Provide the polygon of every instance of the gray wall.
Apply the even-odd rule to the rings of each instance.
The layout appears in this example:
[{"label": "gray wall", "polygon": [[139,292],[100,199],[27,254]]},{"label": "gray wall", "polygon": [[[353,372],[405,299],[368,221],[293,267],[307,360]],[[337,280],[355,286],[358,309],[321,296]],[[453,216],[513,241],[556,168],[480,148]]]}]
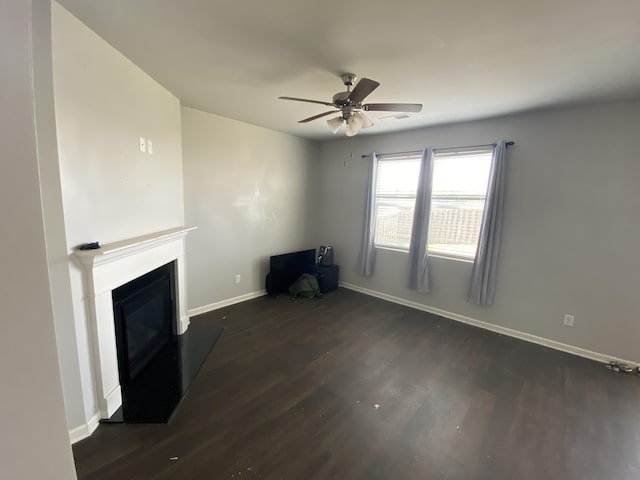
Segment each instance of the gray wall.
[{"label": "gray wall", "polygon": [[[342,281],[447,311],[604,354],[640,362],[639,286],[640,258],[636,251],[640,237],[640,197],[638,183],[640,176],[640,102],[555,110],[385,135],[343,138],[322,145],[321,171],[322,227],[316,234],[317,242],[332,243],[336,248],[336,260],[341,266]],[[362,226],[367,166],[359,155],[375,151],[380,153],[418,149],[425,146],[446,147],[491,143],[501,139],[514,140],[517,146],[508,150],[505,214],[495,302],[491,307],[474,306],[465,301],[472,264],[451,259],[431,258],[433,293],[422,295],[407,289],[407,253],[378,249],[376,272],[370,279],[359,276],[355,268]],[[562,325],[565,312],[576,316],[575,326],[571,328]]]},{"label": "gray wall", "polygon": [[[309,141],[189,108],[182,107],[182,118],[185,204],[186,224],[199,227],[187,236],[188,303],[190,309],[206,306],[220,301],[263,290],[270,255],[314,247],[310,233],[310,226],[314,220],[311,214],[316,201],[315,174],[317,163],[317,146]],[[241,274],[241,283],[235,284],[235,274]]]},{"label": "gray wall", "polygon": [[[4,79],[0,93],[0,147],[0,224],[2,228],[0,259],[3,269],[0,290],[3,317],[0,323],[0,377],[2,381],[0,407],[3,417],[0,438],[0,462],[3,478],[20,480],[51,478],[62,480],[76,478],[65,422],[62,389],[55,339],[53,313],[46,255],[42,203],[39,181],[39,165],[56,161],[55,142],[51,143],[54,130],[53,118],[45,114],[52,111],[50,52],[50,4],[46,1],[22,2],[0,2],[0,70]],[[34,85],[50,86],[37,93],[34,106]]]},{"label": "gray wall", "polygon": [[[95,397],[88,318],[85,309],[85,296],[82,272],[69,256],[73,248],[81,243],[98,240],[103,244],[184,225],[180,111],[180,103],[175,97],[58,4],[53,3],[52,10],[54,87],[59,166],[43,172],[42,183],[46,198],[47,241],[52,254],[50,270],[56,284],[56,327],[64,384],[68,423],[74,437],[81,436],[84,426],[96,420],[97,406]],[[153,154],[139,152],[139,137],[153,140]]]}]

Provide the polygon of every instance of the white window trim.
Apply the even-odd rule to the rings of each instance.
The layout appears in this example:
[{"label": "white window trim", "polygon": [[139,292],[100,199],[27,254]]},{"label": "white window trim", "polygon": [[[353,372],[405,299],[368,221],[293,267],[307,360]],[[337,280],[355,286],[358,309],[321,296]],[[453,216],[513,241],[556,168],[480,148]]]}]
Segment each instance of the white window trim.
[{"label": "white window trim", "polygon": [[471,257],[462,255],[456,255],[452,253],[436,250],[428,250],[428,254],[430,257],[434,257],[464,262],[467,263],[474,263],[475,259],[475,255]]},{"label": "white window trim", "polygon": [[[481,145],[464,147],[451,147],[434,149],[434,155],[439,154],[442,156],[450,156],[454,157],[458,155],[468,154],[471,151],[482,150],[492,148],[495,150],[496,144]],[[470,256],[461,254],[457,255],[453,253],[436,249],[430,250],[427,245],[427,252],[429,256],[437,258],[474,264],[476,258],[476,254]],[[379,154],[376,158],[386,160],[402,160],[415,155],[420,151],[409,151],[402,153]],[[405,248],[393,245],[388,245],[375,243],[375,234],[374,237],[374,248],[384,250],[409,254],[409,248]]]},{"label": "white window trim", "polygon": [[[397,161],[418,160],[420,159],[418,152],[406,152],[408,153],[392,154],[383,154],[377,155],[378,161],[389,162]],[[373,244],[374,248],[379,248],[401,252],[409,252],[409,248],[405,248],[401,246],[376,243],[375,237],[377,232],[374,232],[374,239]],[[377,205],[378,198],[382,197],[397,198],[403,197],[400,195],[390,195],[386,194],[378,195],[377,188],[374,192],[374,204]],[[417,189],[415,195],[405,195],[404,197],[408,199],[413,199],[415,205],[415,200],[417,193]],[[373,213],[375,221],[376,212],[375,207]],[[373,179],[374,182],[377,182],[377,179]]]},{"label": "white window trim", "polygon": [[[428,251],[428,256],[437,258],[442,259],[458,261],[473,264],[475,257],[457,256],[448,252],[442,252],[435,250]],[[375,245],[376,249],[398,253],[408,254],[410,249],[404,249],[391,246],[381,245]]]}]

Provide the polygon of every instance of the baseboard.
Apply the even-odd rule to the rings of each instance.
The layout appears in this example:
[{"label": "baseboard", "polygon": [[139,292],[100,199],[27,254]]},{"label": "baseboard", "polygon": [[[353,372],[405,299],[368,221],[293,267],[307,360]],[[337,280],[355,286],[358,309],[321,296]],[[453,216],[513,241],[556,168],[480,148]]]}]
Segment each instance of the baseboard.
[{"label": "baseboard", "polygon": [[536,344],[554,349],[599,362],[606,363],[614,361],[637,367],[639,362],[623,359],[559,342],[505,327],[472,318],[391,295],[369,289],[351,283],[340,282],[341,286],[347,289],[385,300],[394,303],[430,313],[487,330]]},{"label": "baseboard", "polygon": [[87,423],[73,429],[69,431],[70,443],[74,444],[88,437],[95,431],[99,424],[100,417],[100,413],[98,411],[94,416],[89,419]]},{"label": "baseboard", "polygon": [[232,305],[263,296],[267,294],[266,290],[259,290],[261,291],[252,292],[242,295],[228,299],[213,303],[200,307],[188,310],[189,317],[191,317]]}]

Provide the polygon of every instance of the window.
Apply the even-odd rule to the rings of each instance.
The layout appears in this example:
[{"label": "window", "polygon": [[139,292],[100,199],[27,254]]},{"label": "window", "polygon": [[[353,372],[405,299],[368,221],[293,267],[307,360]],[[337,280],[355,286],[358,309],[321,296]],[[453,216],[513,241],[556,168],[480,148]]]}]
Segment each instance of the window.
[{"label": "window", "polygon": [[374,242],[376,246],[396,248],[405,250],[409,249],[420,167],[421,155],[405,156],[386,156],[379,158],[375,188],[375,238]]},{"label": "window", "polygon": [[[488,178],[493,154],[493,146],[475,149],[447,150],[435,150],[433,160],[431,209],[430,213],[428,251],[432,253],[461,258],[474,259],[483,215]],[[413,155],[386,155],[378,158],[378,168],[375,187],[375,245],[405,250],[409,249],[420,166],[421,154]]]},{"label": "window", "polygon": [[433,178],[428,247],[429,252],[450,256],[473,259],[475,256],[483,214],[488,180],[493,154],[493,147],[486,147],[481,149],[461,151],[441,150],[435,152],[433,160]]}]

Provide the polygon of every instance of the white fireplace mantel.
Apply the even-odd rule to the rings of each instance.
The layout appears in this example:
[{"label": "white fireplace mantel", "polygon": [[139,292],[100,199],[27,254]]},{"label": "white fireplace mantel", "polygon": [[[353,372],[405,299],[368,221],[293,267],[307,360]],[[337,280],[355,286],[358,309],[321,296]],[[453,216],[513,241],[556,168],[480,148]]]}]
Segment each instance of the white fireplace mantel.
[{"label": "white fireplace mantel", "polygon": [[167,230],[103,245],[97,250],[76,250],[72,254],[83,267],[87,305],[94,355],[94,368],[96,379],[98,401],[102,418],[110,418],[122,403],[118,367],[112,294],[113,290],[163,265],[175,261],[176,297],[176,322],[175,329],[178,334],[183,334],[189,326],[186,295],[185,250],[185,235],[197,227],[178,227]]}]

